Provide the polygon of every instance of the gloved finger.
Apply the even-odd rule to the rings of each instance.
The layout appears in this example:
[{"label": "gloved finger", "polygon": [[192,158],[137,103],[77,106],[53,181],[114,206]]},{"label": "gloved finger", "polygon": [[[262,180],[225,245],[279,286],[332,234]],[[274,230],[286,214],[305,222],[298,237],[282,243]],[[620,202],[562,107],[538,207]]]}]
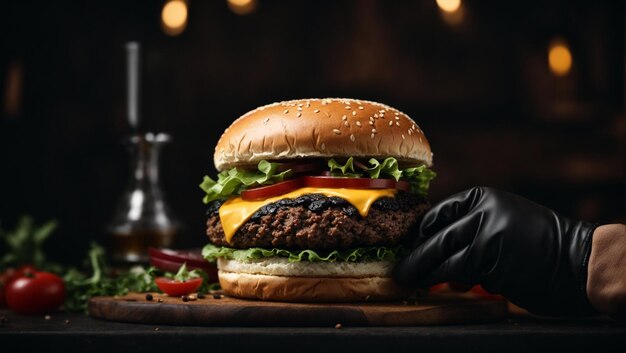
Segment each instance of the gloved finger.
[{"label": "gloved finger", "polygon": [[476,284],[475,280],[471,274],[467,273],[465,261],[469,246],[467,246],[446,259],[437,267],[433,270],[423,275],[416,283],[420,288],[426,288],[438,283],[449,282],[462,283],[470,286]]},{"label": "gloved finger", "polygon": [[453,195],[441,201],[430,209],[424,216],[420,225],[418,237],[422,239],[431,236],[452,223],[470,213],[484,192],[483,187],[474,187],[474,188],[463,191]]},{"label": "gloved finger", "polygon": [[418,246],[406,257],[398,262],[394,269],[393,275],[398,282],[402,284],[415,284],[420,282],[424,276],[432,271],[457,252],[471,244],[478,228],[480,224],[480,215],[470,215],[459,220],[445,228],[433,236],[426,239],[422,244]]}]

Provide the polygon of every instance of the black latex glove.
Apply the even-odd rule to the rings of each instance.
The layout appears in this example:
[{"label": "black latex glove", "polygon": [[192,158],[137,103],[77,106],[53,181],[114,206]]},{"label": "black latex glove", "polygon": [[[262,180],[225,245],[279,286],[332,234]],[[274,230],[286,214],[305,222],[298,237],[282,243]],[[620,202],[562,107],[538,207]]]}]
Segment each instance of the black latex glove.
[{"label": "black latex glove", "polygon": [[471,285],[480,284],[489,292],[502,295],[515,304],[537,314],[558,315],[582,315],[595,313],[586,296],[587,265],[591,247],[591,237],[596,225],[564,218],[547,208],[516,195],[490,188],[476,187],[447,198],[428,211],[422,221],[414,250],[395,267],[394,274],[397,281],[403,284],[427,287],[438,283],[451,281]]}]

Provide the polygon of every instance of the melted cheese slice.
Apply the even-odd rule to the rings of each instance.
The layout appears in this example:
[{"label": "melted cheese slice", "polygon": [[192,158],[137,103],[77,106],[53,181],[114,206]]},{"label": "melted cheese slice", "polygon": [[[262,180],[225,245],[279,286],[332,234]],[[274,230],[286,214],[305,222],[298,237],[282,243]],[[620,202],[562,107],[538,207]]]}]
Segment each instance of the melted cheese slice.
[{"label": "melted cheese slice", "polygon": [[393,197],[396,191],[395,189],[357,189],[335,188],[326,188],[304,187],[285,194],[259,201],[246,201],[239,197],[230,199],[223,204],[219,210],[219,214],[221,222],[225,235],[225,240],[229,243],[237,230],[242,225],[260,208],[265,205],[283,199],[288,198],[292,199],[307,194],[317,193],[327,196],[336,196],[344,199],[354,206],[359,212],[362,217],[366,217],[371,206],[377,199],[388,196]]}]

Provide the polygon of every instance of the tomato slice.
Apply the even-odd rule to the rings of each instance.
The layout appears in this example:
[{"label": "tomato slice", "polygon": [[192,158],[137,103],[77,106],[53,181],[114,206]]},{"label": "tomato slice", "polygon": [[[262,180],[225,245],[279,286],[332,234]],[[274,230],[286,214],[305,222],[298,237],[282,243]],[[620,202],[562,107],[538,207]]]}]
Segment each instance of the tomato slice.
[{"label": "tomato slice", "polygon": [[154,279],[158,288],[165,293],[170,296],[180,296],[185,295],[196,292],[202,283],[202,278],[196,278],[185,281],[179,281],[165,277],[158,277]]},{"label": "tomato slice", "polygon": [[306,176],[281,182],[275,184],[253,188],[243,191],[241,194],[242,199],[248,201],[253,201],[264,200],[274,196],[278,196],[303,187],[338,188],[373,189],[395,189],[403,191],[410,191],[410,183],[402,180],[397,182],[393,179],[386,179],[380,178],[378,179],[364,178],[338,177],[326,175],[320,176]]},{"label": "tomato slice", "polygon": [[163,248],[159,249],[150,247],[148,251],[150,258],[157,258],[170,261],[180,263],[178,264],[187,263],[188,267],[204,268],[210,263],[204,259],[201,254],[201,249],[194,249],[178,250]]},{"label": "tomato slice", "polygon": [[266,186],[262,186],[246,190],[241,193],[242,200],[250,201],[263,200],[272,197],[284,194],[296,189],[303,187],[303,181],[300,177],[295,179],[287,180],[274,184]]},{"label": "tomato slice", "polygon": [[496,294],[492,294],[486,291],[482,286],[478,285],[476,285],[470,289],[470,293],[471,292],[485,299],[490,300],[502,300],[505,299],[501,296]]},{"label": "tomato slice", "polygon": [[150,265],[164,271],[176,273],[184,262],[189,270],[198,269],[204,271],[208,276],[208,282],[210,283],[218,281],[216,263],[211,263],[204,259],[201,254],[201,249],[189,249],[181,250],[151,248],[148,249]]},{"label": "tomato slice", "polygon": [[[176,273],[180,268],[184,262],[178,262],[164,259],[156,257],[150,257],[150,265],[160,270],[168,272]],[[215,264],[207,262],[204,266],[200,267],[192,265],[187,263],[188,270],[192,270],[197,269],[205,272],[208,276],[207,283],[213,283],[218,281],[217,268]]]},{"label": "tomato slice", "polygon": [[410,183],[406,181],[402,180],[400,180],[396,182],[396,189],[402,191],[410,191],[411,187]]},{"label": "tomato slice", "polygon": [[396,181],[392,179],[382,179],[360,178],[341,177],[323,176],[306,176],[304,179],[305,186],[325,188],[346,188],[369,189],[392,189],[396,188]]}]

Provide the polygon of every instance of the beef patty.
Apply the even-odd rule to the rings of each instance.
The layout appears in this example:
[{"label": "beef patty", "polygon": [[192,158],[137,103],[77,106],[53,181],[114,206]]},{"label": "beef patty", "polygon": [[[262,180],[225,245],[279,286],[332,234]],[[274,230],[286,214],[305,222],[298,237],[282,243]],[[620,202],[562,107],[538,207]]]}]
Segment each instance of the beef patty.
[{"label": "beef patty", "polygon": [[218,200],[210,203],[208,209],[207,234],[212,244],[237,248],[261,247],[266,248],[303,249],[344,249],[362,246],[374,246],[393,245],[405,239],[411,227],[415,225],[420,217],[429,207],[428,202],[414,194],[400,192],[394,197],[384,197],[376,201],[365,218],[361,217],[356,208],[342,198],[313,194],[304,195],[294,199],[283,199],[264,206],[252,215],[249,220],[240,227],[232,238],[232,243],[227,243],[218,213],[220,207],[224,201]]}]

